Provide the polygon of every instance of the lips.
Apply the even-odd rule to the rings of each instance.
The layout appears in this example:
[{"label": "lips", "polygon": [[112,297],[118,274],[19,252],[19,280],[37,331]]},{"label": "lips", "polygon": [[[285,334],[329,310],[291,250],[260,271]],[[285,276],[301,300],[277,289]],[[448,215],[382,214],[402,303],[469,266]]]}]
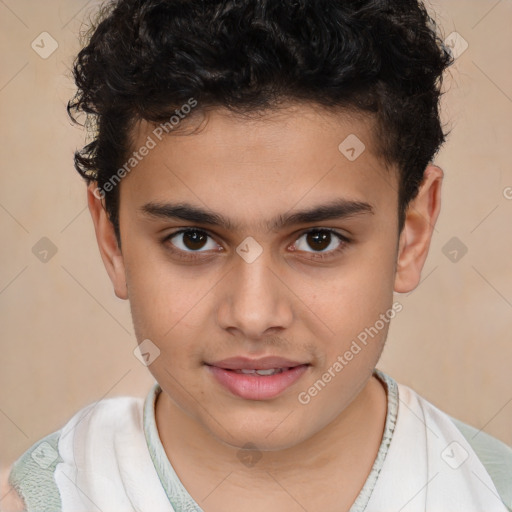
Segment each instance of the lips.
[{"label": "lips", "polygon": [[225,359],[205,364],[228,370],[258,370],[281,369],[285,370],[294,367],[303,365],[308,363],[296,361],[275,356],[269,356],[257,359],[253,359],[244,357],[237,357]]},{"label": "lips", "polygon": [[273,368],[271,369],[251,369],[231,370],[226,370],[247,375],[254,375],[265,376],[272,375],[283,372],[289,370],[289,368]]},{"label": "lips", "polygon": [[258,359],[242,357],[231,358],[204,364],[217,383],[234,395],[247,400],[266,400],[275,398],[298,381],[307,371],[310,364],[274,356],[270,356]]}]

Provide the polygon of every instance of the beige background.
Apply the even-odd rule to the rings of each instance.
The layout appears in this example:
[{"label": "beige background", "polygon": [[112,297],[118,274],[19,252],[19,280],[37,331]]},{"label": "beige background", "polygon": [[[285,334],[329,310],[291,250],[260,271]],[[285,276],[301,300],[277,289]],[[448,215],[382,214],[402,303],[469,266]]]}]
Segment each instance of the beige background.
[{"label": "beige background", "polygon": [[[42,437],[60,428],[78,409],[101,398],[123,395],[145,396],[153,381],[149,371],[132,355],[136,344],[127,302],[116,299],[99,254],[86,202],[85,185],[72,166],[72,152],[83,144],[84,133],[69,122],[64,108],[74,89],[67,70],[78,47],[77,35],[80,22],[95,6],[95,1],[73,0],[1,0],[0,5],[0,38],[2,57],[0,72],[1,143],[0,229],[3,237],[0,253],[0,316],[1,334],[0,409],[0,456],[5,466]],[[423,275],[423,281],[412,294],[396,296],[405,307],[394,321],[380,367],[400,382],[409,385],[440,408],[512,445],[512,270],[512,199],[505,198],[506,187],[512,187],[510,144],[512,137],[512,40],[512,2],[505,0],[440,0],[432,4],[446,36],[455,30],[470,44],[447,76],[443,115],[453,132],[435,162],[445,170],[442,210]],[[42,59],[30,46],[43,30],[52,35],[60,47],[47,59]],[[458,237],[468,248],[467,254],[455,264],[441,250],[452,237]],[[44,264],[31,251],[42,237],[50,238],[58,252]]]}]

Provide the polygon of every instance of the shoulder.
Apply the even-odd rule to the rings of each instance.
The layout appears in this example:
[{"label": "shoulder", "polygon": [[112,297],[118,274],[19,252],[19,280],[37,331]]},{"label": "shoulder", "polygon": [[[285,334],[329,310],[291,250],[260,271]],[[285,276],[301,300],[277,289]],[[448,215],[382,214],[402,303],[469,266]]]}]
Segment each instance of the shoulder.
[{"label": "shoulder", "polygon": [[77,411],[65,424],[62,428],[42,438],[35,443],[18,458],[11,467],[6,486],[14,506],[13,512],[21,510],[31,512],[41,511],[50,512],[59,512],[63,508],[58,485],[55,476],[56,467],[61,463],[74,464],[74,451],[77,443],[85,449],[91,443],[97,442],[98,436],[106,440],[114,435],[121,425],[132,425],[136,428],[142,421],[142,398],[124,396],[104,399],[90,404]]},{"label": "shoulder", "polygon": [[512,511],[512,447],[483,431],[478,429],[455,418],[448,416],[463,435],[486,469],[490,476],[504,504]]},{"label": "shoulder", "polygon": [[406,405],[410,405],[416,401],[420,404],[422,409],[428,411],[430,419],[434,422],[447,422],[458,430],[485,469],[493,483],[504,505],[512,512],[512,447],[483,431],[478,429],[451,416],[434,405],[412,389],[402,384],[398,384],[401,396]]},{"label": "shoulder", "polygon": [[22,501],[26,507],[20,510],[41,510],[41,504],[45,506],[48,511],[57,511],[61,510],[60,496],[53,475],[56,465],[63,460],[58,454],[58,442],[61,431],[59,430],[46,436],[33,445],[18,458],[11,467],[7,483],[11,492],[13,501]]}]

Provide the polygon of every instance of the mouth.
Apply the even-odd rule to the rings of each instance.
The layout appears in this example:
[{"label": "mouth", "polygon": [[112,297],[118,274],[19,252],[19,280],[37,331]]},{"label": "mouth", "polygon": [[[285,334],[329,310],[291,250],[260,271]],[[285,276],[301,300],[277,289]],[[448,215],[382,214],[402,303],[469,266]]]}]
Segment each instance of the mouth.
[{"label": "mouth", "polygon": [[233,395],[248,400],[266,400],[275,398],[296,383],[307,371],[311,365],[307,363],[301,363],[280,359],[280,364],[285,363],[284,365],[276,364],[277,358],[269,358],[258,360],[241,360],[239,357],[210,364],[205,364],[207,369],[216,382]]},{"label": "mouth", "polygon": [[287,367],[285,368],[281,368],[259,369],[238,369],[234,370],[226,369],[228,371],[232,371],[236,373],[240,373],[245,375],[264,376],[274,375],[278,373],[282,373],[289,370],[294,367]]}]

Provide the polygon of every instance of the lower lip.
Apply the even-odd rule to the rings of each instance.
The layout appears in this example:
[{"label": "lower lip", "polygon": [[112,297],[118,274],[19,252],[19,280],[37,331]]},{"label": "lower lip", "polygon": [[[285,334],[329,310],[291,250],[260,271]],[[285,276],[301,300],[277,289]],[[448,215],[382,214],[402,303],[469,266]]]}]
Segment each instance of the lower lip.
[{"label": "lower lip", "polygon": [[301,365],[273,375],[266,376],[238,373],[234,371],[226,370],[218,367],[207,365],[207,367],[211,372],[218,382],[228,389],[231,393],[242,398],[252,400],[264,400],[276,397],[293,384],[307,371],[308,365]]}]

